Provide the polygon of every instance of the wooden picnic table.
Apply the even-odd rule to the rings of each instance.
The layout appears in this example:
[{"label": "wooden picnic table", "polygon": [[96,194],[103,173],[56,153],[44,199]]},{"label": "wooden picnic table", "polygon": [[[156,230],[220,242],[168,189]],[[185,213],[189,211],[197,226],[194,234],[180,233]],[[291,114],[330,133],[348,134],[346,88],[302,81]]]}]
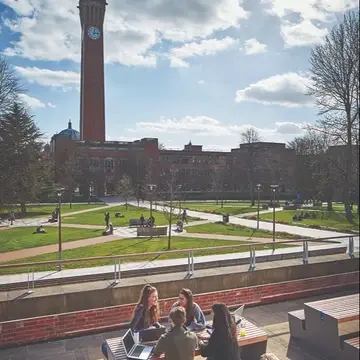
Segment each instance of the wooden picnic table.
[{"label": "wooden picnic table", "polygon": [[[268,335],[265,331],[258,327],[254,324],[247,320],[245,320],[245,325],[246,335],[241,337],[240,332],[240,324],[238,327],[238,343],[241,348],[241,352],[242,360],[246,360],[259,359],[262,354],[266,352],[266,350]],[[127,359],[124,347],[122,341],[122,337],[115,338],[109,339],[106,342],[108,347],[109,353],[109,359],[114,360],[125,360]],[[205,339],[210,337],[206,330],[197,333],[200,338]],[[151,357],[151,360],[157,360],[164,359],[164,354],[159,356],[155,356]],[[195,356],[200,355],[200,351],[198,348],[195,352]],[[210,322],[206,324],[212,324]]]}]

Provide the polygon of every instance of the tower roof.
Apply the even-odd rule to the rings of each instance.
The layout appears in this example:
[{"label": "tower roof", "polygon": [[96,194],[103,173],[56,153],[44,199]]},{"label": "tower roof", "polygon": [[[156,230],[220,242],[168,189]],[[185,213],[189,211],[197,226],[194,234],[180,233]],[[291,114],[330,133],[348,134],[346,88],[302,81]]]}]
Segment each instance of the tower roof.
[{"label": "tower roof", "polygon": [[77,130],[73,129],[72,128],[72,124],[70,119],[68,123],[68,128],[63,130],[59,132],[58,136],[69,136],[73,139],[71,140],[80,140],[80,134]]}]

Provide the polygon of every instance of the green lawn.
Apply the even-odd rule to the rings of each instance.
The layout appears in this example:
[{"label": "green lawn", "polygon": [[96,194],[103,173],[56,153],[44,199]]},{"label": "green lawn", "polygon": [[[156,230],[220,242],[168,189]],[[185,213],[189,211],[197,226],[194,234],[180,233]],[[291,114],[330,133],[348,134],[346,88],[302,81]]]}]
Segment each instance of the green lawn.
[{"label": "green lawn", "polygon": [[[351,230],[359,231],[359,219],[358,215],[354,212],[354,219],[352,223],[348,221],[345,217],[345,213],[336,211],[335,212],[321,211],[315,211],[317,218],[315,219],[304,219],[301,221],[293,221],[292,218],[296,213],[300,213],[302,211],[307,212],[305,211],[311,212],[311,210],[304,210],[306,209],[298,211],[282,211],[276,212],[276,221],[293,225],[300,226],[311,226],[320,227],[339,230],[342,231],[353,231]],[[260,219],[271,221],[272,219],[272,213],[260,215]]]},{"label": "green lawn", "polygon": [[[228,235],[237,236],[267,238],[272,238],[272,232],[264,230],[259,230],[239,225],[231,224],[226,224],[209,223],[205,224],[186,227],[186,231],[190,233],[204,233],[213,234]],[[276,232],[276,238],[283,239],[297,239],[301,238],[300,236],[286,233],[282,232]]]},{"label": "green lawn", "polygon": [[[55,204],[37,205],[33,205],[27,206],[27,213],[25,214],[20,213],[20,209],[18,208],[14,210],[16,218],[24,218],[24,217],[28,218],[35,217],[50,216],[52,212],[56,208],[58,204],[54,203]],[[107,205],[102,203],[100,204],[79,204],[73,203],[70,209],[70,204],[62,204],[61,208],[62,214],[83,210],[91,209],[95,209],[98,207],[102,207]],[[0,217],[4,218],[8,218],[8,210],[0,210]]]},{"label": "green lawn", "polygon": [[[127,211],[125,205],[111,207],[107,210],[110,214],[110,220],[114,226],[128,226],[129,223],[129,219],[139,219],[142,213],[145,218],[149,218],[149,209],[129,205]],[[63,223],[83,224],[100,225],[105,225],[105,221],[104,218],[105,210],[99,210],[86,213],[75,215],[63,216]],[[155,211],[154,209],[153,214],[155,218],[155,222],[157,226],[166,225],[169,223],[162,211]],[[122,218],[116,218],[114,214],[118,212],[125,216]],[[178,211],[172,223],[176,223],[179,214]],[[189,218],[189,222],[190,221],[195,219]],[[158,206],[159,210],[163,207]]]},{"label": "green lawn", "polygon": [[[163,251],[167,250],[167,238],[148,239],[141,239],[135,238],[133,239],[123,239],[106,243],[73,249],[63,251],[63,259],[69,259],[102,256],[122,255],[139,253]],[[228,246],[234,244],[249,244],[251,243],[241,241],[235,242],[231,241],[208,239],[198,239],[182,237],[174,237],[172,240],[172,250],[213,247],[218,246]],[[145,261],[180,258],[187,257],[187,254],[164,254],[159,257],[155,257],[147,255],[140,257],[121,260],[123,262],[130,262]],[[108,260],[104,259],[91,262],[82,262],[65,264],[63,268],[81,268],[115,264],[113,260]],[[46,261],[57,260],[57,253],[50,253],[9,262],[8,264]],[[245,248],[238,248],[218,250],[206,250],[199,252],[194,252],[194,256],[198,256],[249,251],[247,247]],[[34,271],[40,271],[53,270],[57,267],[54,265],[42,265],[34,267]],[[0,270],[0,274],[19,273],[25,272],[25,268],[16,268],[9,270]],[[272,245],[259,245],[256,250],[270,249]],[[278,248],[286,246],[279,244]]]},{"label": "green lawn", "polygon": [[[57,227],[45,227],[46,234],[33,234],[35,227],[17,227],[0,231],[0,253],[42,246],[47,245],[56,244],[58,241],[58,231]],[[102,236],[103,230],[85,229],[70,228],[62,227],[62,241],[66,242]]]},{"label": "green lawn", "polygon": [[247,213],[251,212],[256,211],[257,207],[251,207],[251,203],[247,202],[248,203],[242,202],[224,202],[223,207],[221,207],[221,203],[217,204],[214,202],[187,202],[182,205],[183,208],[190,210],[206,212],[217,214],[225,214],[227,213],[231,215],[235,215]]}]

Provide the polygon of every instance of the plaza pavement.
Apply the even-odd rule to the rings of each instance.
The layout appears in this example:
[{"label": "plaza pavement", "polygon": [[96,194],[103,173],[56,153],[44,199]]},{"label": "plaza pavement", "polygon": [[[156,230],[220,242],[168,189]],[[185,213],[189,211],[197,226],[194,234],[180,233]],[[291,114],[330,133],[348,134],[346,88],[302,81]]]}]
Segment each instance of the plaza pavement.
[{"label": "plaza pavement", "polygon": [[[324,360],[323,358],[309,352],[307,348],[302,347],[290,340],[287,312],[297,310],[303,308],[304,303],[323,299],[344,296],[354,292],[344,292],[335,294],[324,295],[254,307],[250,308],[245,308],[244,317],[258,326],[264,329],[268,334],[267,352],[272,352],[281,360]],[[0,360],[6,360],[98,360],[103,359],[100,349],[102,342],[106,339],[122,336],[126,330],[116,330],[118,331],[107,332],[37,344],[12,348],[5,350],[0,350]],[[196,360],[204,359],[199,355]],[[207,320],[210,320],[210,316],[207,316]]]}]

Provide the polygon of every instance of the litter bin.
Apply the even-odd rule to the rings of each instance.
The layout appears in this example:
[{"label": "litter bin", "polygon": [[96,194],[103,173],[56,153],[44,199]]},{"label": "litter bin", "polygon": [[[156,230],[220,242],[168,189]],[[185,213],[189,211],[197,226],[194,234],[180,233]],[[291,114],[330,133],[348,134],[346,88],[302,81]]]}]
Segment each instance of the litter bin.
[{"label": "litter bin", "polygon": [[223,214],[223,223],[229,223],[229,214]]}]

